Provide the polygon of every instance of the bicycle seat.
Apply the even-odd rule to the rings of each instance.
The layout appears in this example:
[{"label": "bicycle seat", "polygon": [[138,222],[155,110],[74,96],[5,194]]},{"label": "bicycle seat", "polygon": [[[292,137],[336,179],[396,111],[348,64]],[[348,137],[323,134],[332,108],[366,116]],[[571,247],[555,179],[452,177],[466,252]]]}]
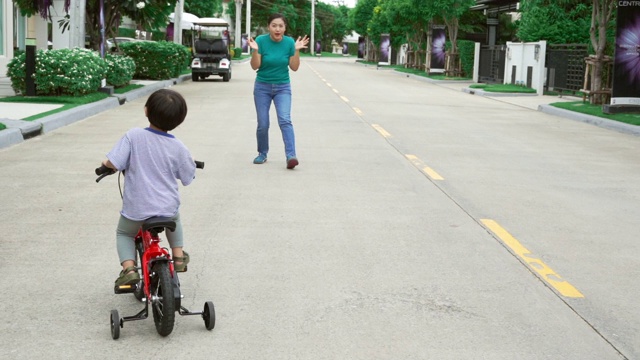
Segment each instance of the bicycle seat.
[{"label": "bicycle seat", "polygon": [[145,231],[152,229],[157,229],[161,231],[165,228],[171,231],[175,231],[176,225],[175,221],[170,218],[162,217],[153,217],[144,221],[142,225],[142,230]]}]

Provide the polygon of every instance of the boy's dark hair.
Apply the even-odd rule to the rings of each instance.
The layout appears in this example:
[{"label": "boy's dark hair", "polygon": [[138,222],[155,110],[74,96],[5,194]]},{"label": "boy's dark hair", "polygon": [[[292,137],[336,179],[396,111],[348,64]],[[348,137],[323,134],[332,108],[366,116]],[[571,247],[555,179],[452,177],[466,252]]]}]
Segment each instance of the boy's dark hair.
[{"label": "boy's dark hair", "polygon": [[288,23],[286,19],[283,14],[278,13],[274,13],[270,15],[268,19],[268,24],[270,25],[272,21],[279,18],[282,19],[285,25],[285,27],[288,27]]},{"label": "boy's dark hair", "polygon": [[164,131],[171,131],[181,124],[184,120],[187,114],[187,105],[185,100],[182,95],[175,91],[167,89],[162,89],[156,91],[150,95],[145,104],[147,111],[147,116],[150,123]]}]

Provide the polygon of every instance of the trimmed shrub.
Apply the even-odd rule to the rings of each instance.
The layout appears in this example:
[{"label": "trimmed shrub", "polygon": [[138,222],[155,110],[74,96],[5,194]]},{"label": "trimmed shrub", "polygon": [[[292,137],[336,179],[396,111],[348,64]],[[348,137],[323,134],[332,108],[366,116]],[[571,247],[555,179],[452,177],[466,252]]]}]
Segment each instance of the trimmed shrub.
[{"label": "trimmed shrub", "polygon": [[164,80],[177,77],[181,74],[182,70],[189,66],[190,60],[190,54],[185,46],[171,42],[162,41],[156,42],[142,41],[124,43],[120,45],[122,52],[134,60],[136,69],[135,70],[134,78],[139,79]]},{"label": "trimmed shrub", "polygon": [[129,84],[134,75],[136,66],[134,61],[131,57],[124,55],[119,55],[105,54],[105,60],[108,68],[106,78],[108,84],[112,85],[116,88],[123,87]]},{"label": "trimmed shrub", "polygon": [[[101,85],[101,80],[106,76],[107,66],[104,60],[96,53],[90,50],[78,48],[70,49],[38,50],[36,54],[36,70],[34,76],[37,95],[66,95],[79,96],[97,91]],[[22,53],[15,57],[9,62],[7,74],[11,79],[12,87],[17,94],[26,94],[26,54]]]},{"label": "trimmed shrub", "polygon": [[233,51],[233,53],[232,58],[236,59],[240,59],[242,55],[242,49],[240,48],[235,48],[231,50]]},{"label": "trimmed shrub", "polygon": [[458,40],[458,46],[460,57],[462,70],[465,76],[469,77],[473,77],[473,73],[475,50],[475,42],[468,40]]}]

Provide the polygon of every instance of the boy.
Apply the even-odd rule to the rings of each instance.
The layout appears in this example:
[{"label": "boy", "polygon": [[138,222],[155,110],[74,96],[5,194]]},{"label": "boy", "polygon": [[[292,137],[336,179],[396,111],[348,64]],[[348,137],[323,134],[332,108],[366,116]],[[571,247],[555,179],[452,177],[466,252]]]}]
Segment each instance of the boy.
[{"label": "boy", "polygon": [[182,250],[183,244],[182,226],[180,221],[179,210],[180,201],[177,180],[187,187],[193,180],[195,173],[195,163],[189,151],[183,143],[168,132],[174,129],[184,121],[187,113],[187,106],[183,97],[177,92],[163,88],[150,95],[144,107],[145,114],[151,124],[146,129],[135,128],[128,131],[107,155],[107,159],[102,164],[117,171],[126,170],[123,205],[116,235],[117,249],[122,269],[114,286],[131,285],[140,281],[140,277],[135,268],[136,256],[134,238],[144,220],[157,216],[172,218],[177,224],[174,232],[167,230],[167,238],[172,250],[175,271],[184,272],[189,261],[189,255]]}]

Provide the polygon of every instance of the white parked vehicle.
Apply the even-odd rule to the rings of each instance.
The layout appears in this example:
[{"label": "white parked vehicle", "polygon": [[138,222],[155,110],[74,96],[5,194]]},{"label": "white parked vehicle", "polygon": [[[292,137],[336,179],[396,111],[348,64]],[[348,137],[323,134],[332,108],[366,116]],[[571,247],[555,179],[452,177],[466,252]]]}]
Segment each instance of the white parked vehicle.
[{"label": "white parked vehicle", "polygon": [[212,75],[216,75],[221,76],[224,82],[228,82],[231,78],[232,71],[231,66],[231,58],[229,50],[229,42],[228,31],[229,25],[224,19],[216,18],[201,18],[193,22],[195,33],[193,37],[192,52],[193,56],[191,64],[192,77],[192,81],[197,81],[202,80]]}]

